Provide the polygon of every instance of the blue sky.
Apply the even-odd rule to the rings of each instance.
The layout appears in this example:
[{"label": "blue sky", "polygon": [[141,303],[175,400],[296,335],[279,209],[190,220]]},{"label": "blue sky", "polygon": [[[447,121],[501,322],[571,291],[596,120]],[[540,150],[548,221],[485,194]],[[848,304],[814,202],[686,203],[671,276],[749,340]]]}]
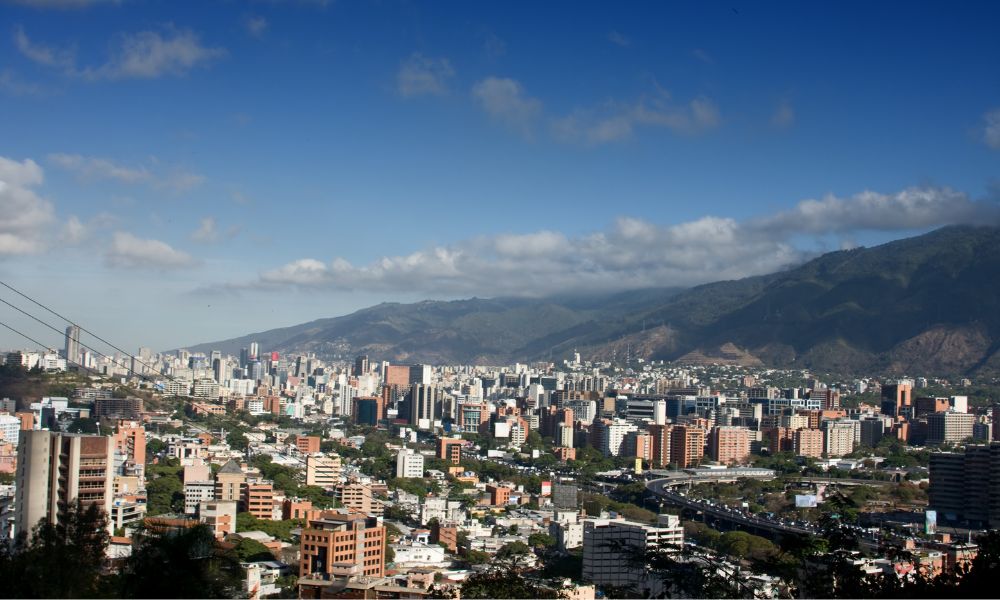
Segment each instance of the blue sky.
[{"label": "blue sky", "polygon": [[[951,223],[996,221],[1000,138],[1000,48],[996,3],[593,3],[370,2],[273,1],[0,0],[0,275],[122,346],[175,347],[335,315],[379,302],[694,284],[773,271],[826,250],[904,237]],[[55,346],[59,337],[6,311],[0,318]],[[0,348],[25,344],[0,330]]]}]

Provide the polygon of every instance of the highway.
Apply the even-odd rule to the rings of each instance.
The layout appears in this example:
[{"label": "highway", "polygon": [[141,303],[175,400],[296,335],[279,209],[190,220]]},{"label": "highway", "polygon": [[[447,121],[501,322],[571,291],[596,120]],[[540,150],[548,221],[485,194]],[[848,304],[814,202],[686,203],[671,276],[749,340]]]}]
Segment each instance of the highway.
[{"label": "highway", "polygon": [[700,512],[717,520],[725,521],[745,529],[787,534],[804,535],[814,535],[819,533],[819,529],[810,525],[794,525],[741,512],[735,509],[713,505],[706,501],[700,501],[686,497],[683,493],[671,488],[679,484],[678,477],[650,480],[646,485],[648,489],[667,503],[685,509]]}]

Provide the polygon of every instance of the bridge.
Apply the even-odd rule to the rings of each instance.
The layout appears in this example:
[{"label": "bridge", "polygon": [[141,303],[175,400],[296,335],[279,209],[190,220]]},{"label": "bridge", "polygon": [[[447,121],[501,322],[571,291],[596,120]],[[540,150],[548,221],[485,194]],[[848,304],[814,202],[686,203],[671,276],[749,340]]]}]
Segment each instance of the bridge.
[{"label": "bridge", "polygon": [[776,477],[776,472],[770,469],[747,467],[737,467],[733,468],[692,468],[681,470],[651,470],[647,472],[657,477],[657,481],[663,481],[665,485],[671,487],[704,483],[734,482],[746,478],[765,480],[770,480]]},{"label": "bridge", "polygon": [[[726,529],[737,529],[771,538],[778,538],[789,535],[815,535],[819,532],[817,528],[810,526],[793,525],[745,513],[726,507],[716,506],[689,498],[672,488],[677,485],[689,483],[690,479],[682,481],[676,477],[650,480],[646,485],[647,489],[667,504],[678,507],[685,511],[698,515],[707,523],[718,525]],[[702,479],[693,480],[699,483],[712,480]]]}]

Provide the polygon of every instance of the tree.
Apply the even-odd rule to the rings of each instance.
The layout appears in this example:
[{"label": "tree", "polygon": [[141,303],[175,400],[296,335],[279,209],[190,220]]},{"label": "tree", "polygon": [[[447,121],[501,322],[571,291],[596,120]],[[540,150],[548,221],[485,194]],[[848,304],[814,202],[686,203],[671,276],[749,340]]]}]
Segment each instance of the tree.
[{"label": "tree", "polygon": [[516,562],[521,558],[532,553],[528,545],[521,541],[514,541],[503,545],[497,552],[495,557],[499,560],[513,561]]},{"label": "tree", "polygon": [[271,536],[287,542],[292,541],[291,530],[304,525],[303,521],[298,519],[284,520],[264,520],[258,519],[248,512],[241,512],[237,514],[236,527],[236,532],[257,531],[261,531]]},{"label": "tree", "polygon": [[557,544],[557,540],[551,535],[543,533],[533,533],[528,538],[528,544],[533,547],[538,548],[552,548]]},{"label": "tree", "polygon": [[107,519],[101,507],[95,504],[85,507],[78,501],[67,507],[58,523],[54,524],[44,519],[37,524],[29,536],[22,533],[12,552],[8,551],[5,544],[0,552],[0,579],[3,583],[1,593],[7,597],[32,597],[65,598],[101,596],[101,569],[109,539]]},{"label": "tree", "polygon": [[166,444],[162,441],[158,439],[148,439],[146,447],[147,454],[147,458],[151,460],[166,449]]},{"label": "tree", "polygon": [[154,516],[174,512],[183,511],[184,505],[184,497],[183,484],[181,480],[182,471],[176,470],[172,471],[161,471],[161,475],[147,483],[147,515]]},{"label": "tree", "polygon": [[241,537],[234,549],[237,557],[243,562],[269,561],[275,558],[268,548],[258,541],[250,538]]},{"label": "tree", "polygon": [[546,587],[526,578],[516,569],[509,567],[496,567],[485,571],[472,573],[461,586],[461,597],[477,599],[486,598],[509,598],[513,599],[532,598],[560,598],[559,593],[555,590]]},{"label": "tree", "polygon": [[216,542],[212,529],[205,524],[178,531],[152,532],[146,531],[137,532],[132,555],[127,559],[120,577],[119,597],[168,598],[231,598],[239,594],[242,578],[242,570],[236,553],[231,550],[223,550]]},{"label": "tree", "polygon": [[471,549],[464,552],[463,556],[463,560],[467,563],[471,565],[486,564],[490,562],[492,557],[486,552]]}]

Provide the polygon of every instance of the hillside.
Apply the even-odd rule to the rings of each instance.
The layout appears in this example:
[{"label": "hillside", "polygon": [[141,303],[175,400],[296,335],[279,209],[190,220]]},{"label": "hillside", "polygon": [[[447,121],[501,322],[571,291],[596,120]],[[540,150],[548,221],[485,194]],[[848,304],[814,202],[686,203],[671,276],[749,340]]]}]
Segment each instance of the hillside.
[{"label": "hillside", "polygon": [[1000,229],[989,227],[952,227],[879,246],[828,253],[789,271],[735,281],[718,282],[681,291],[666,288],[588,297],[558,297],[543,299],[478,299],[410,304],[383,304],[340,317],[193,347],[197,350],[219,349],[234,353],[254,339],[268,350],[310,350],[322,355],[366,353],[381,359],[435,363],[501,364],[517,360],[564,358],[576,347],[586,357],[601,359],[636,357],[694,362],[730,362],[853,372],[927,373],[952,374],[1000,370]]}]

